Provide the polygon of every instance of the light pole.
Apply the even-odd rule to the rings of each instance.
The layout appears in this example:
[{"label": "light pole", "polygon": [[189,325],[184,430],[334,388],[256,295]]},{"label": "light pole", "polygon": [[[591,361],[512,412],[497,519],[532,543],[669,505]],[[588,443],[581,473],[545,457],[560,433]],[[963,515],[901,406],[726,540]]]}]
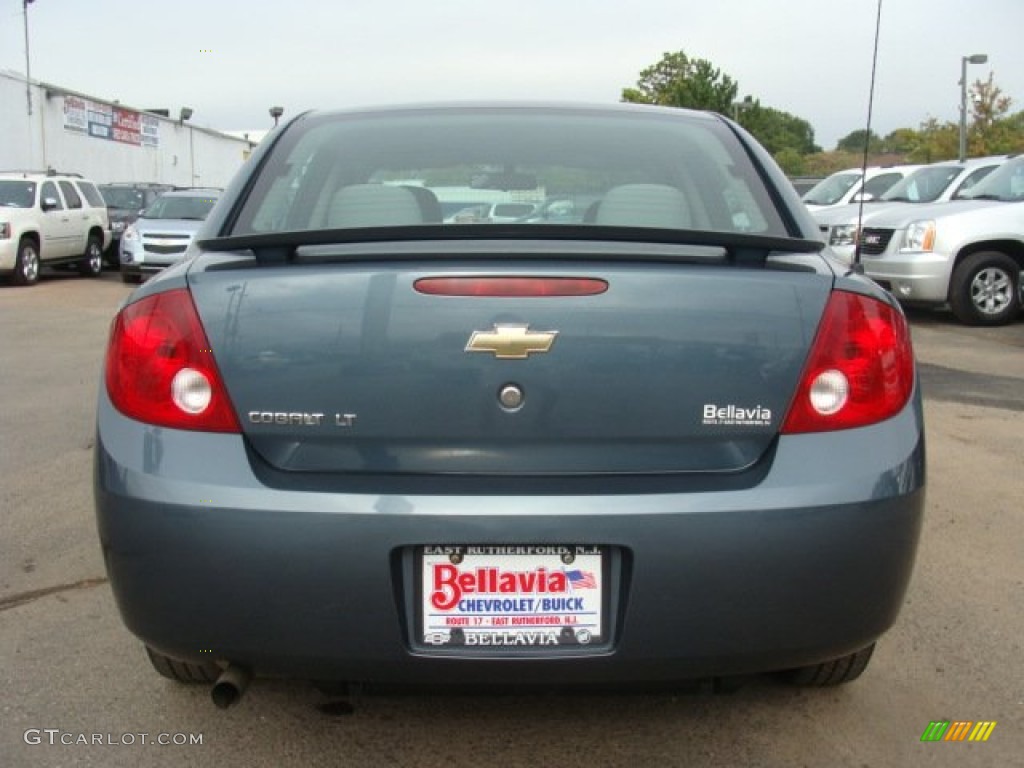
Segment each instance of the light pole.
[{"label": "light pole", "polygon": [[28,12],[27,7],[35,0],[23,0],[24,25],[25,47],[26,71],[26,86],[27,108],[27,115],[32,116],[31,80],[30,73],[29,38]]},{"label": "light pole", "polygon": [[973,54],[973,55],[961,57],[961,76],[960,83],[961,89],[959,135],[959,162],[963,163],[966,158],[966,114],[967,108],[966,104],[967,100],[967,64],[983,64],[987,62],[988,58],[986,54]]},{"label": "light pole", "polygon": [[[189,186],[195,187],[194,151],[194,138],[193,127],[189,123],[190,163],[190,179]],[[181,107],[179,114],[179,124],[184,125],[186,121],[190,120],[193,114],[193,109],[189,107]]]},{"label": "light pole", "polygon": [[269,114],[273,118],[275,129],[278,125],[279,119],[284,113],[284,108],[279,106],[272,106],[269,110]]}]

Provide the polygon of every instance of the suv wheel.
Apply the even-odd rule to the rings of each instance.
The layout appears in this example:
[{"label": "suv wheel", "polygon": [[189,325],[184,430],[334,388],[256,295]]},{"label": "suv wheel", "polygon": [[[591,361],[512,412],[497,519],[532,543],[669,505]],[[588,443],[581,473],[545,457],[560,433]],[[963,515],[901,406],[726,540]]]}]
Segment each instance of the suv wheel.
[{"label": "suv wheel", "polygon": [[960,321],[970,325],[1003,325],[1013,320],[1019,311],[1021,299],[1019,291],[1020,268],[1014,260],[1005,254],[993,251],[987,252],[982,251],[968,256],[954,270],[951,281],[949,299],[953,312]]},{"label": "suv wheel", "polygon": [[13,278],[14,283],[18,285],[33,285],[39,280],[40,260],[38,248],[33,240],[26,237],[19,242]]},{"label": "suv wheel", "polygon": [[145,645],[148,657],[154,669],[162,676],[180,683],[193,684],[204,683],[209,684],[215,682],[222,671],[215,663],[211,662],[200,664],[182,661],[168,657]]},{"label": "suv wheel", "polygon": [[90,277],[97,277],[102,273],[103,259],[102,244],[95,235],[90,235],[88,241],[83,258],[79,263],[79,271],[83,276]]},{"label": "suv wheel", "polygon": [[848,655],[822,663],[790,670],[787,674],[791,683],[802,686],[821,687],[837,685],[855,680],[865,671],[876,644],[873,643],[867,647]]}]

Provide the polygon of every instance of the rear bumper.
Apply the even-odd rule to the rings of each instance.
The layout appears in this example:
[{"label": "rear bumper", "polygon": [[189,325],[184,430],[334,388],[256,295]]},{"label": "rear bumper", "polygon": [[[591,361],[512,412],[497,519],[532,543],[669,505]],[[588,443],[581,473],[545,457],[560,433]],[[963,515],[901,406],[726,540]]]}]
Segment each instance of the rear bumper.
[{"label": "rear bumper", "polygon": [[[402,683],[475,682],[602,683],[678,679],[758,672],[803,665],[839,656],[869,644],[894,623],[911,573],[923,512],[924,453],[919,402],[888,422],[865,430],[780,439],[769,472],[753,487],[741,490],[643,494],[618,492],[612,479],[592,493],[493,495],[482,484],[476,493],[351,493],[271,488],[259,481],[240,437],[200,435],[143,426],[121,417],[101,394],[96,459],[96,506],[101,542],[114,593],[127,626],[145,642],[171,656],[198,661],[214,658],[248,664],[260,674]],[[412,634],[413,583],[404,555],[416,544],[525,544],[562,543],[607,545],[622,555],[612,582],[617,598],[610,648],[545,658],[443,657],[417,647]]]}]

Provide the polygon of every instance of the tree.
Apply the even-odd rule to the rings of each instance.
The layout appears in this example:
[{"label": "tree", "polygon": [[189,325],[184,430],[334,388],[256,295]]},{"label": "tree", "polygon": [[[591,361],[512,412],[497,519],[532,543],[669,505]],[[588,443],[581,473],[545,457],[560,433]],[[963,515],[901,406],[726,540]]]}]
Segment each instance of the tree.
[{"label": "tree", "polygon": [[907,155],[914,151],[920,141],[920,137],[915,130],[908,128],[900,128],[892,131],[882,140],[882,150],[888,154],[894,154]]},{"label": "tree", "polygon": [[919,163],[930,163],[957,158],[959,151],[959,130],[957,125],[952,122],[940,123],[935,117],[930,117],[920,125],[918,132],[919,140],[908,159],[912,162]]},{"label": "tree", "polygon": [[1002,96],[1002,91],[994,83],[994,75],[990,72],[987,81],[976,80],[970,89],[970,97],[972,117],[972,128],[982,132],[991,127],[1008,113],[1012,100],[1008,97]]},{"label": "tree", "polygon": [[800,155],[805,155],[820,151],[819,147],[815,145],[813,128],[807,121],[786,112],[769,107],[762,106],[759,101],[753,101],[749,107],[738,114],[739,122],[778,160],[778,155],[785,149]]},{"label": "tree", "polygon": [[658,63],[641,71],[636,87],[622,89],[622,100],[626,102],[653,104],[663,106],[709,110],[734,118],[773,154],[788,173],[801,173],[801,156],[820,151],[814,143],[814,131],[808,122],[786,112],[763,106],[759,101],[747,96],[741,104],[737,104],[738,83],[707,60],[690,58],[683,50],[673,53],[665,53]]},{"label": "tree", "polygon": [[622,92],[622,102],[643,103],[674,107],[708,110],[731,116],[738,89],[736,81],[724,74],[709,61],[702,59],[691,59],[682,50],[674,53],[665,53],[658,63],[641,71],[635,88],[625,88]]},{"label": "tree", "polygon": [[1015,116],[1009,116],[1009,110],[1012,103],[1011,99],[1002,95],[1002,91],[994,83],[993,73],[990,73],[986,81],[977,80],[970,88],[970,96],[972,120],[968,133],[969,154],[979,156],[1019,152],[1024,146],[1024,133],[1021,129],[1020,112]]},{"label": "tree", "polygon": [[882,152],[883,144],[879,136],[872,131],[864,129],[856,129],[841,139],[837,142],[836,151],[842,151],[863,154],[865,147],[865,138],[868,137],[868,150],[869,154]]}]

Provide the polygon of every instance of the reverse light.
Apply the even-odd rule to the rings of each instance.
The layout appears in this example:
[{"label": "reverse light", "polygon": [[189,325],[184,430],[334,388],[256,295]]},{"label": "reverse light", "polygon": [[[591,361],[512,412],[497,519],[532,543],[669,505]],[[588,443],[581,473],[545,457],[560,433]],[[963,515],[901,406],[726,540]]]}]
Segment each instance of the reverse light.
[{"label": "reverse light", "polygon": [[931,220],[921,220],[910,223],[904,234],[901,250],[907,251],[930,252],[934,246],[936,231],[935,222]]},{"label": "reverse light", "polygon": [[216,432],[240,432],[239,425],[188,289],[177,289],[147,297],[122,309],[113,322],[107,354],[105,374],[107,391],[114,406],[126,416],[148,424],[179,429]]},{"label": "reverse light", "polygon": [[783,425],[782,432],[788,434],[828,431],[867,426],[895,416],[909,401],[914,381],[914,363],[909,331],[903,314],[896,308],[879,300],[858,294],[836,290],[829,299],[795,396]]}]

